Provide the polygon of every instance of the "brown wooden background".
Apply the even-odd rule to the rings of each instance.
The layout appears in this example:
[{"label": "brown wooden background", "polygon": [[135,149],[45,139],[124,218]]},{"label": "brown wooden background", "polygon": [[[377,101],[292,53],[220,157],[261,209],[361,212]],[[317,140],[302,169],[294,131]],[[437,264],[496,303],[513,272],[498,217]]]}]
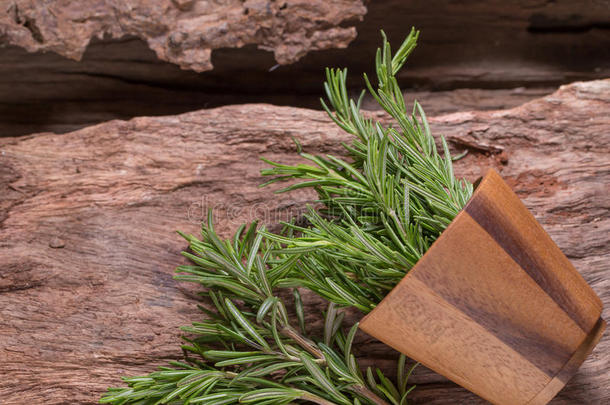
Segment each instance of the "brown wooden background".
[{"label": "brown wooden background", "polygon": [[[337,22],[331,9],[327,22],[314,22],[310,31],[264,31],[247,46],[227,43],[212,53],[213,70],[197,73],[158,59],[145,43],[158,34],[146,20],[119,38],[93,39],[80,61],[69,60],[53,52],[66,53],[74,43],[36,42],[36,28],[44,38],[52,38],[39,10],[25,2],[0,2],[11,13],[0,20],[0,91],[0,393],[0,403],[94,403],[107,385],[118,384],[120,375],[148,372],[169,359],[179,358],[177,327],[198,319],[192,286],[177,284],[170,277],[185,245],[173,230],[196,232],[205,207],[216,206],[220,228],[226,236],[242,221],[261,217],[271,223],[299,212],[312,196],[305,193],[277,196],[259,188],[260,154],[281,161],[293,160],[292,136],[298,137],[309,152],[340,153],[339,143],[347,138],[317,109],[324,66],[349,65],[355,88],[359,88],[358,73],[369,68],[382,26],[396,43],[414,25],[423,30],[420,45],[402,78],[409,99],[418,98],[430,116],[435,133],[448,135],[453,150],[470,152],[457,165],[457,172],[473,181],[489,167],[497,168],[604,301],[606,320],[610,301],[609,250],[610,130],[610,81],[601,79],[610,75],[610,15],[607,1],[568,2],[564,1],[457,2],[437,1],[380,1],[367,4],[368,11],[358,22],[358,3],[337,1],[337,7],[356,7],[351,19]],[[610,404],[610,339],[606,336],[568,387],[551,403],[555,404]],[[294,64],[278,66],[271,52],[255,48],[276,33],[293,45],[305,36],[334,27],[356,27],[359,36],[345,49],[332,49],[346,39],[340,37],[326,50],[311,50]],[[478,398],[422,367],[414,375],[413,404],[479,404]],[[395,353],[361,335],[363,362],[390,370]],[[309,324],[319,328],[319,301],[309,296]],[[249,2],[249,19],[266,11],[266,1]],[[177,1],[186,15],[193,16],[200,2]],[[82,5],[102,12],[109,2],[93,1]],[[230,10],[247,6],[222,0]],[[286,10],[300,10],[297,2],[288,2]],[[29,54],[21,46],[41,50]]]}]

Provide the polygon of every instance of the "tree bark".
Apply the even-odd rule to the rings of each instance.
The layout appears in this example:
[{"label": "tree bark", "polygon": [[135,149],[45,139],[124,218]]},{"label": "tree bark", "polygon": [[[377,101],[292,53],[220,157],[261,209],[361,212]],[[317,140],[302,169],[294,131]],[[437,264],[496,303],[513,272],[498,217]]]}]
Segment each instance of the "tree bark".
[{"label": "tree bark", "polygon": [[318,0],[303,2],[264,0],[221,0],[213,2],[198,2],[194,0],[135,0],[118,2],[103,0],[85,0],[77,2],[62,0],[39,2],[20,0],[7,1],[1,0],[0,5],[5,12],[0,15],[0,44],[17,45],[29,51],[51,51],[79,61],[92,38],[119,38],[130,36],[144,40],[160,59],[174,63],[183,68],[199,72],[212,69],[211,52],[216,48],[237,48],[251,44],[273,53],[279,64],[295,63],[309,51],[345,47],[357,36],[353,24],[367,12],[361,0],[344,0],[329,2]]},{"label": "tree bark", "polygon": [[[0,46],[0,137],[50,131],[63,133],[104,121],[147,115],[166,115],[236,103],[262,102],[318,109],[324,67],[348,67],[351,73],[372,72],[375,53],[381,41],[380,29],[384,29],[395,48],[414,26],[421,30],[419,45],[398,77],[402,85],[422,90],[489,89],[519,90],[496,105],[524,96],[531,88],[553,88],[572,81],[600,79],[610,77],[610,15],[607,1],[467,0],[433,0],[419,1],[391,0],[366,2],[366,11],[359,0],[326,1],[322,0],[215,0],[135,0],[123,1],[97,0],[52,0],[41,2],[18,0],[0,0]],[[457,103],[471,104],[479,96],[458,92]],[[348,84],[359,92],[363,82],[351,80]],[[194,70],[208,70],[196,75]]]},{"label": "tree bark", "polygon": [[[195,305],[195,286],[172,281],[173,267],[184,262],[178,253],[187,246],[173,230],[195,233],[208,207],[214,207],[218,229],[227,237],[243,221],[259,218],[271,224],[298,214],[314,196],[305,191],[276,195],[266,188],[257,188],[262,181],[258,171],[264,166],[259,155],[284,163],[296,160],[292,136],[299,140],[307,152],[341,154],[340,142],[350,141],[321,111],[257,104],[225,107],[173,116],[136,118],[129,121],[112,121],[62,135],[44,133],[0,140],[0,401],[4,404],[39,403],[94,403],[107,386],[121,384],[120,376],[146,373],[170,359],[180,359],[178,327],[202,318]],[[430,119],[434,134],[445,134],[455,151],[469,150],[467,156],[456,163],[456,173],[473,181],[492,166],[499,170],[606,304],[605,319],[609,318],[610,287],[609,252],[610,219],[607,194],[610,187],[610,79],[566,85],[553,94],[512,109],[487,112],[459,112]],[[553,400],[554,405],[609,403],[610,340],[607,334],[570,384]],[[412,404],[478,404],[484,401],[420,366],[412,378],[418,386],[412,393]],[[391,372],[396,354],[383,345],[361,334],[357,351],[364,365],[374,365]],[[321,325],[320,300],[307,294],[307,324],[316,329]]]}]

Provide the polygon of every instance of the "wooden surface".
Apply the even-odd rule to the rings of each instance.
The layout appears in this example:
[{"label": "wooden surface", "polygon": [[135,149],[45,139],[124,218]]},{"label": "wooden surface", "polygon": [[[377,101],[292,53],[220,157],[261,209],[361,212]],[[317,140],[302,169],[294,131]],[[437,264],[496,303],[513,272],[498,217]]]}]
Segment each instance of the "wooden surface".
[{"label": "wooden surface", "polygon": [[200,72],[212,69],[211,52],[219,48],[236,48],[251,45],[273,52],[278,63],[293,63],[310,51],[347,46],[357,35],[353,24],[367,12],[361,0],[342,0],[330,2],[316,0],[304,2],[291,0],[280,2],[273,0],[217,0],[213,2],[190,0],[128,0],[117,2],[105,0],[51,0],[43,2],[34,2],[26,0],[0,0],[0,8],[4,11],[0,16],[0,45],[17,45],[29,51],[53,52],[79,61],[92,38],[121,38],[129,35],[144,40],[160,59],[174,63],[183,68]]},{"label": "wooden surface", "polygon": [[502,405],[546,405],[574,374],[601,337],[606,324],[601,318],[602,302],[499,175],[492,168],[485,176],[466,206],[409,273],[360,324],[360,329],[495,404]]},{"label": "wooden surface", "polygon": [[[607,0],[555,1],[521,0],[461,0],[391,0],[367,2],[363,21],[355,21],[364,11],[358,1],[320,1],[310,15],[306,7],[314,1],[218,0],[207,10],[203,0],[133,0],[120,2],[105,0],[56,0],[43,2],[0,0],[0,9],[8,11],[0,16],[0,136],[13,136],[45,131],[66,132],[112,119],[128,119],[135,116],[176,114],[220,105],[261,102],[319,109],[324,67],[349,67],[352,77],[348,84],[359,91],[363,83],[354,77],[373,69],[375,52],[380,43],[379,29],[385,30],[395,48],[413,26],[421,30],[420,44],[399,76],[401,85],[423,91],[466,90],[431,97],[451,98],[452,104],[443,106],[442,112],[458,112],[460,105],[476,107],[487,97],[480,89],[484,89],[493,96],[489,107],[508,108],[542,93],[531,88],[548,88],[578,80],[590,80],[610,77],[610,8]],[[37,43],[25,23],[34,20],[45,41]],[[311,51],[294,64],[277,66],[307,51]],[[213,62],[214,69],[200,74],[179,68],[209,69]],[[54,52],[74,57],[86,52],[78,63]],[[109,30],[115,39],[94,37]],[[338,31],[332,31],[342,16],[346,18]],[[313,51],[323,47],[338,48],[349,43],[348,48]],[[23,47],[50,51],[28,53]],[[58,7],[62,3],[71,3],[72,7]],[[128,8],[136,3],[142,7]]]},{"label": "wooden surface", "polygon": [[[241,76],[232,76],[234,84],[252,83],[243,68],[256,75],[262,75],[277,63],[284,65],[301,60],[292,72],[302,72],[301,82],[289,85],[318,87],[320,71],[325,65],[348,64],[356,72],[370,69],[379,40],[379,30],[383,28],[394,42],[402,41],[412,25],[423,31],[422,46],[409,62],[410,68],[400,73],[423,83],[445,86],[451,83],[493,83],[538,82],[555,83],[580,77],[601,77],[608,74],[608,28],[610,13],[606,0],[556,1],[518,0],[461,1],[441,0],[413,1],[394,0],[378,1],[344,0],[329,2],[308,0],[216,0],[213,4],[199,0],[128,0],[118,3],[107,0],[82,0],[76,3],[65,0],[49,0],[43,3],[24,0],[0,0],[0,7],[5,11],[0,17],[0,44],[21,46],[29,51],[50,51],[75,59],[80,58],[92,38],[141,38],[159,58],[196,71],[210,70],[216,63],[210,53],[225,53],[225,71],[219,73],[226,78],[241,72]],[[259,81],[259,88],[265,88],[269,81]],[[287,82],[277,81],[276,85],[285,89]],[[333,49],[345,47],[357,36],[347,50]]]},{"label": "wooden surface", "polygon": [[[0,139],[0,397],[3,404],[40,403],[94,403],[106,386],[119,384],[121,375],[147,372],[167,360],[180,358],[177,327],[200,318],[194,304],[193,286],[177,284],[171,278],[174,267],[182,262],[179,252],[186,246],[173,230],[195,233],[208,205],[217,207],[218,227],[227,237],[240,221],[261,217],[271,223],[300,212],[312,196],[304,192],[276,196],[259,187],[260,154],[278,161],[293,161],[292,135],[298,138],[309,153],[339,153],[338,142],[349,140],[319,111],[264,105],[240,105],[173,116],[114,121],[62,135],[44,134]],[[467,148],[470,153],[456,164],[457,173],[473,180],[495,166],[605,303],[605,318],[609,318],[610,299],[608,191],[610,187],[610,80],[570,84],[553,94],[511,110],[488,112],[461,112],[431,119],[434,132],[446,134],[456,152]],[[551,404],[602,404],[610,402],[610,340],[607,334],[573,379]],[[412,404],[481,404],[480,399],[421,366],[412,380],[419,385],[412,395]],[[396,354],[384,345],[360,335],[358,348],[364,365],[373,364],[391,371]],[[317,329],[321,323],[319,301],[308,297],[308,324]]]}]

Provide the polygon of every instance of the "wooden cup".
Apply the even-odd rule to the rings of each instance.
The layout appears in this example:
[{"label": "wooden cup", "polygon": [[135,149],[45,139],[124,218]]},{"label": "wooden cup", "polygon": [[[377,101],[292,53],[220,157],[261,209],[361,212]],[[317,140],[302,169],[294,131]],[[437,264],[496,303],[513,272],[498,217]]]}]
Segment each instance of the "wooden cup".
[{"label": "wooden cup", "polygon": [[468,203],[417,264],[360,324],[362,330],[413,359],[493,403],[510,405],[529,404],[546,404],[563,388],[601,338],[606,325],[601,316],[602,302],[514,193],[495,171],[491,170],[482,180]]}]

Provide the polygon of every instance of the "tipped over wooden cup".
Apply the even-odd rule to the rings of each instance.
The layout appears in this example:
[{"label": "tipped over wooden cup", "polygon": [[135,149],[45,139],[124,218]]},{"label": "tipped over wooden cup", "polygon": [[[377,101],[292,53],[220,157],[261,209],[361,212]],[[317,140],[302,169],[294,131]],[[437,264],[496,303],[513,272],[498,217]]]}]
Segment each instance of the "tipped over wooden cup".
[{"label": "tipped over wooden cup", "polygon": [[495,171],[491,170],[480,182],[469,202],[416,265],[360,324],[361,330],[489,401],[499,405],[546,404],[561,390],[600,340],[606,325],[601,316],[602,304],[599,298],[510,188]]}]

